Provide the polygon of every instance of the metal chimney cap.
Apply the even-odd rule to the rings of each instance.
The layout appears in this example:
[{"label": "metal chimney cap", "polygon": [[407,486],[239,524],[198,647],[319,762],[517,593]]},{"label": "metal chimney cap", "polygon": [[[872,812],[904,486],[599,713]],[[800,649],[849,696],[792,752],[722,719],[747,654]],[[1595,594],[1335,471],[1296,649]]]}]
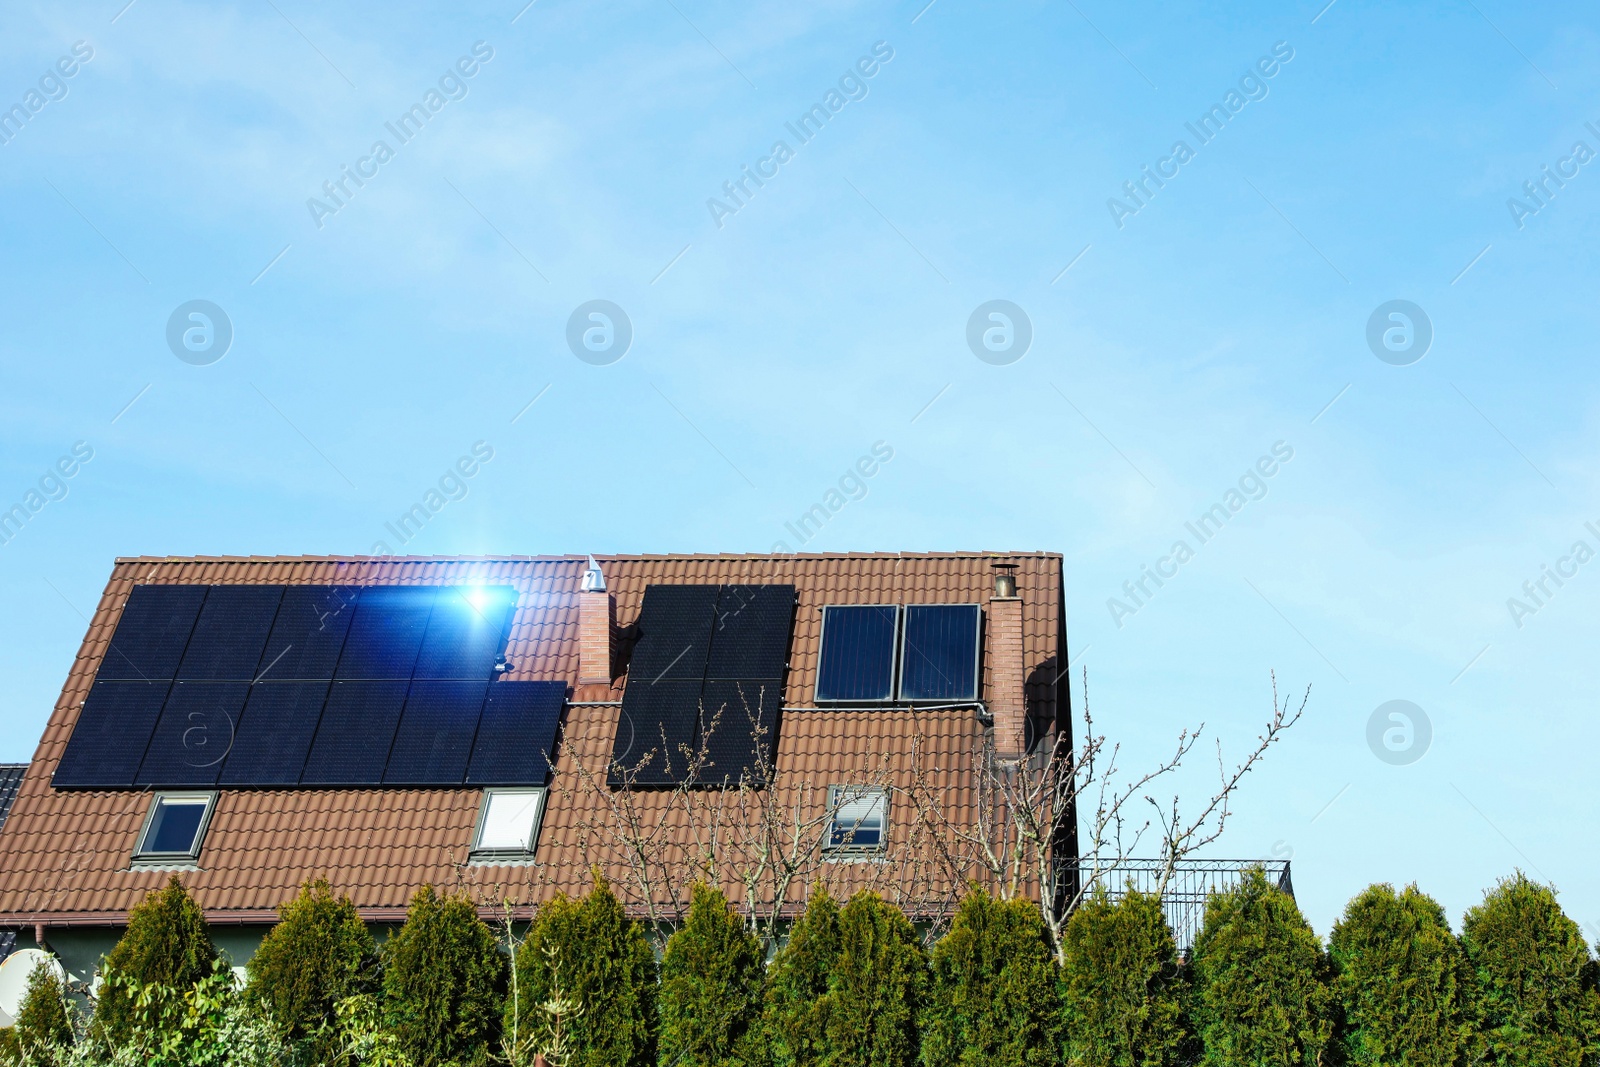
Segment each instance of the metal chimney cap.
[{"label": "metal chimney cap", "polygon": [[994,582],[994,596],[998,599],[1013,599],[1017,597],[1017,584],[1016,577],[1017,563],[996,563],[991,566],[995,573]]},{"label": "metal chimney cap", "polygon": [[598,562],[591,553],[588,557],[587,568],[582,579],[581,590],[587,592],[606,592],[606,585],[603,573]]}]

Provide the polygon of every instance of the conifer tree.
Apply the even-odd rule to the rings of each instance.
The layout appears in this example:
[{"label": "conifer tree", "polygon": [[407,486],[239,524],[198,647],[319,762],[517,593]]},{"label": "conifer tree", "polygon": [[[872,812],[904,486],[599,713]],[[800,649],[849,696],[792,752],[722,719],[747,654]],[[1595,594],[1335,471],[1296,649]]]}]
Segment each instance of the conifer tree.
[{"label": "conifer tree", "polygon": [[313,1058],[324,1059],[330,1054],[338,1037],[333,1033],[337,1003],[348,997],[372,992],[376,979],[376,947],[373,937],[348,896],[335,897],[327,880],[305,883],[295,898],[279,907],[279,923],[269,931],[248,964],[249,982],[244,993],[248,1004],[271,1020],[280,1037],[291,1042],[314,1040]]},{"label": "conifer tree", "polygon": [[604,878],[598,878],[592,891],[581,901],[559,895],[539,908],[516,954],[515,996],[507,996],[505,1029],[520,1050],[542,1053],[562,1067],[651,1067],[655,1058],[657,962],[642,925],[628,917]]},{"label": "conifer tree", "polygon": [[820,882],[813,890],[806,909],[768,966],[763,1019],[763,1025],[773,1067],[824,1067],[832,1047],[827,1039],[830,983],[840,953],[839,906]]},{"label": "conifer tree", "polygon": [[505,962],[492,931],[479,917],[471,901],[462,895],[437,895],[431,886],[424,886],[413,896],[404,926],[382,946],[384,1018],[404,1053],[417,1065],[473,1064],[484,1062],[498,1036],[505,977]]},{"label": "conifer tree", "polygon": [[1349,903],[1342,918],[1335,924],[1330,941],[1330,956],[1336,976],[1333,986],[1344,1023],[1343,1046],[1348,1067],[1456,1067],[1468,1043],[1462,998],[1467,979],[1464,956],[1440,905],[1413,885],[1397,894],[1391,885],[1372,885]]},{"label": "conifer tree", "polygon": [[928,961],[914,929],[902,911],[872,892],[864,890],[855,894],[838,915],[838,953],[830,976],[826,1010],[827,1067],[913,1067],[919,1056],[919,1017],[926,998],[929,981]]},{"label": "conifer tree", "polygon": [[1062,949],[1062,1003],[1067,1063],[1073,1067],[1170,1067],[1178,1062],[1187,1037],[1175,940],[1164,916],[1159,896],[1130,891],[1114,904],[1103,892],[1089,899],[1074,912],[1064,931]]},{"label": "conifer tree", "polygon": [[1553,892],[1518,872],[1487,893],[1483,902],[1466,912],[1461,941],[1471,974],[1468,1009],[1478,1034],[1485,1043],[1488,1061],[1502,1067],[1581,1067],[1600,1045],[1600,1010],[1590,954],[1578,925],[1562,912]]},{"label": "conifer tree", "polygon": [[75,1041],[73,1017],[76,1013],[67,1000],[67,989],[61,974],[53,963],[35,967],[30,976],[15,1024],[7,1031],[13,1046],[10,1051],[19,1063],[44,1064],[54,1062],[57,1053],[71,1048]]},{"label": "conifer tree", "polygon": [[153,891],[130,911],[127,930],[103,962],[103,980],[93,1016],[93,1033],[96,1039],[115,1048],[126,1044],[141,1020],[160,1018],[166,1006],[153,1003],[142,1008],[135,1004],[124,979],[130,979],[151,990],[156,997],[180,997],[210,976],[218,957],[200,908],[175,873],[164,888]]},{"label": "conifer tree", "polygon": [[763,958],[758,940],[730,907],[723,893],[702,883],[693,887],[689,912],[684,925],[667,940],[661,965],[659,1061],[665,1067],[745,1067],[763,1061],[759,1024],[763,977]]},{"label": "conifer tree", "polygon": [[931,950],[931,987],[922,1025],[922,1064],[927,1067],[1049,1067],[1059,1061],[1059,1009],[1056,964],[1037,905],[1022,899],[999,901],[975,886],[962,901],[949,931]]},{"label": "conifer tree", "polygon": [[1332,995],[1327,983],[1328,969],[1321,943],[1291,898],[1267,881],[1262,870],[1256,867],[1234,889],[1213,895],[1207,904],[1203,926],[1192,952],[1194,989],[1191,1010],[1193,1024],[1204,1045],[1204,1067],[1254,1067],[1265,1063],[1283,1067],[1324,1063],[1333,1032]]}]

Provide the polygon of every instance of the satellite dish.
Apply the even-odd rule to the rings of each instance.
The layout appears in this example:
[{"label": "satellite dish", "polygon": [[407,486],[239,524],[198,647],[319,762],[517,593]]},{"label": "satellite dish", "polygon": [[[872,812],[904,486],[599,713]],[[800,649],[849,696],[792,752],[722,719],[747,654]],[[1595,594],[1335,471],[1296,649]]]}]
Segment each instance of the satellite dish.
[{"label": "satellite dish", "polygon": [[48,953],[38,949],[21,949],[8,956],[0,966],[0,1012],[6,1019],[3,1025],[10,1025],[20,1013],[31,975],[40,967],[53,967],[59,980],[66,981],[66,974],[60,963]]}]

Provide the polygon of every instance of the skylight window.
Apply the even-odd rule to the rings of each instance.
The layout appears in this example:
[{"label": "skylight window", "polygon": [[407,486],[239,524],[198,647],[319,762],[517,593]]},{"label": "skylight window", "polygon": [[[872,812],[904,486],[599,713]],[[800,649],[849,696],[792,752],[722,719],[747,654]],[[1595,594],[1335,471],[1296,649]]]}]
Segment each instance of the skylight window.
[{"label": "skylight window", "polygon": [[829,790],[830,818],[824,850],[833,853],[870,853],[881,852],[885,844],[888,797],[887,791],[835,785]]},{"label": "skylight window", "polygon": [[191,862],[198,859],[216,798],[216,793],[155,793],[133,856],[136,861],[148,863]]},{"label": "skylight window", "polygon": [[473,855],[480,857],[529,858],[534,852],[546,794],[545,789],[493,789],[486,790],[473,845]]}]

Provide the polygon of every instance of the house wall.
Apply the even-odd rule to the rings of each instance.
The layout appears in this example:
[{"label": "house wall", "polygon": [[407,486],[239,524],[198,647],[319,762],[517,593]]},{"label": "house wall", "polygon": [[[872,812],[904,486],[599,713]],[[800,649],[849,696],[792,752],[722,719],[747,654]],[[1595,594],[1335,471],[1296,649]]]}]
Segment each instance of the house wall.
[{"label": "house wall", "polygon": [[[66,969],[71,983],[92,983],[104,957],[110,953],[124,932],[122,927],[64,927],[46,930],[44,948],[55,955]],[[266,925],[210,926],[210,936],[217,949],[224,954],[242,982],[249,961],[271,927]],[[368,923],[369,929],[380,946],[399,926],[392,923]],[[32,928],[21,932],[16,945],[17,949],[42,947],[35,942]],[[78,996],[80,1003],[87,1004],[83,997]]]}]

